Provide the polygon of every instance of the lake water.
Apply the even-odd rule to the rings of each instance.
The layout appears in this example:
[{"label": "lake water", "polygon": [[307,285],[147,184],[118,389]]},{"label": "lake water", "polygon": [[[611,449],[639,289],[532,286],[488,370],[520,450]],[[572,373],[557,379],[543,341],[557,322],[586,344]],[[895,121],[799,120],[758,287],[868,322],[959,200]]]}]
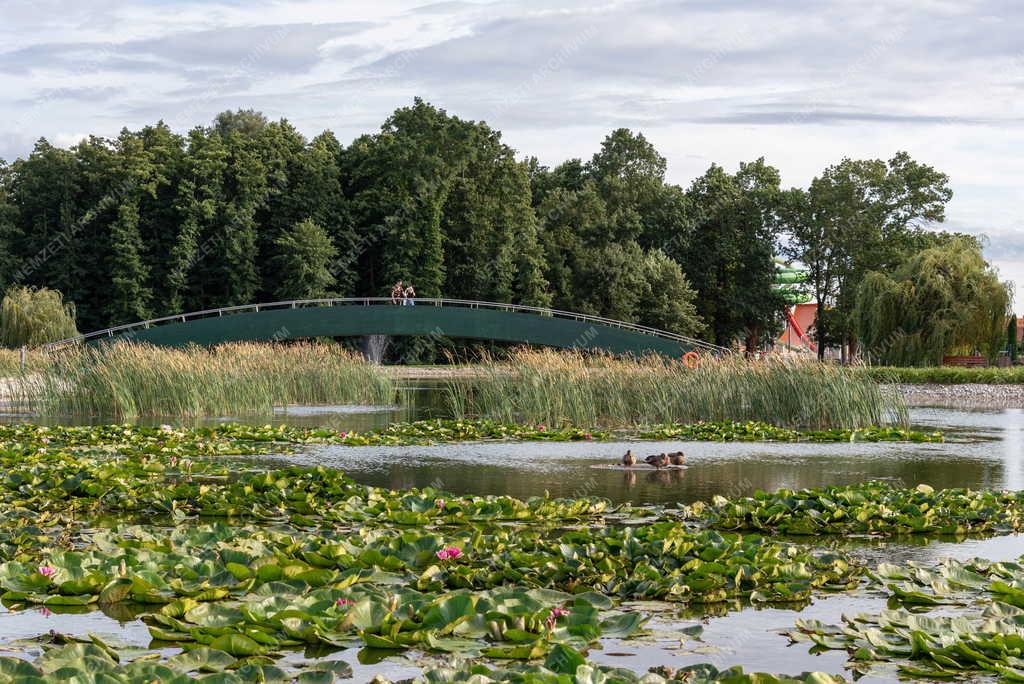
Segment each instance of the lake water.
[{"label": "lake water", "polygon": [[[594,495],[620,502],[668,504],[706,500],[715,495],[736,496],[760,491],[886,480],[912,487],[923,482],[938,488],[958,487],[1024,489],[1024,412],[1020,409],[966,411],[962,409],[924,408],[911,410],[914,427],[927,431],[942,430],[948,440],[943,443],[912,444],[894,443],[845,443],[833,444],[666,442],[478,443],[412,447],[320,447],[287,459],[291,463],[324,465],[341,469],[359,482],[394,489],[431,486],[456,493],[483,494],[509,494],[520,498],[548,493],[553,497]],[[680,450],[687,454],[687,465],[684,469],[621,468],[614,465],[628,448],[639,455]],[[358,423],[335,415],[341,428]]]},{"label": "lake water", "polygon": [[[844,443],[837,444],[698,443],[664,442],[465,444],[423,447],[318,447],[296,455],[261,460],[268,468],[280,463],[318,464],[339,468],[361,483],[397,489],[430,485],[457,493],[567,496],[596,495],[620,502],[669,504],[769,490],[859,482],[872,479],[891,480],[907,486],[962,487],[1024,489],[1024,413],[1019,409],[980,410],[920,408],[911,411],[915,428],[946,432],[947,442],[939,444]],[[748,608],[719,615],[716,608],[703,606],[697,610],[662,605],[648,626],[652,635],[636,641],[605,640],[589,654],[594,661],[645,671],[656,664],[674,667],[709,661],[721,667],[741,664],[750,670],[795,673],[814,669],[842,674],[847,657],[842,651],[810,656],[806,645],[790,646],[780,631],[790,629],[798,617],[837,623],[842,615],[884,609],[884,598],[863,592],[817,597],[807,606],[786,608]],[[34,609],[14,614],[0,606],[0,653],[32,654],[17,642],[55,629],[74,634],[95,633],[144,648],[150,643],[145,626],[131,615],[99,612],[46,614]],[[912,560],[932,562],[946,556],[1012,560],[1024,554],[1024,536],[1015,536],[959,542],[919,539],[894,541],[815,538],[801,541],[840,547],[871,564]],[[342,407],[295,410],[251,422],[280,422],[362,430],[431,413],[432,399],[424,397],[416,410]],[[331,655],[353,664],[356,682],[368,681],[377,672],[393,679],[415,676],[424,662],[443,662],[443,658],[413,652],[372,662],[352,648]],[[627,471],[613,465],[628,447],[640,455],[682,449],[689,460],[685,469],[657,471],[638,468]],[[705,622],[702,641],[681,640],[680,628]],[[863,678],[862,682],[891,681],[886,676]],[[302,660],[302,652],[290,654],[288,660]]]}]

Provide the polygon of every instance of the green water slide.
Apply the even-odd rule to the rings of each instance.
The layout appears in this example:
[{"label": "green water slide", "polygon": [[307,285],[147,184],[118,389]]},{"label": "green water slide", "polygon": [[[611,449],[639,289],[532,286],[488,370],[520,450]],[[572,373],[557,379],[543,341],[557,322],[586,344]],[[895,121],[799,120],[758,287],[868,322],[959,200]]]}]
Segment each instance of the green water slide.
[{"label": "green water slide", "polygon": [[808,270],[795,267],[779,259],[776,259],[776,272],[774,280],[774,287],[782,293],[788,306],[812,301],[812,297],[806,285],[808,278]]}]

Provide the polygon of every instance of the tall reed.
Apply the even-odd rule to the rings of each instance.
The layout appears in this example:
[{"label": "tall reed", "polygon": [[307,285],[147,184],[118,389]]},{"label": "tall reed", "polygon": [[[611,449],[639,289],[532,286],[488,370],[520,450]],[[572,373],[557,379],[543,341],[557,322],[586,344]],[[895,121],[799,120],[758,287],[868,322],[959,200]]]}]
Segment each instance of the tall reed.
[{"label": "tall reed", "polygon": [[776,359],[749,361],[740,357],[706,358],[695,368],[656,357],[627,360],[569,352],[517,350],[506,362],[487,358],[472,367],[479,372],[447,383],[447,405],[454,417],[485,417],[503,421],[614,427],[706,420],[763,421],[786,427],[810,429],[852,428],[893,423],[907,424],[908,416],[905,402],[895,390],[849,368],[804,361]]},{"label": "tall reed", "polygon": [[57,355],[49,366],[22,380],[17,400],[23,407],[53,415],[91,415],[127,418],[138,416],[201,416],[269,413],[275,406],[295,404],[391,403],[395,398],[395,388],[383,369],[365,362],[360,356],[335,345],[317,344],[273,345],[250,343],[228,344],[209,349],[196,346],[183,349],[160,348],[141,344],[117,343],[98,347],[83,347]]}]

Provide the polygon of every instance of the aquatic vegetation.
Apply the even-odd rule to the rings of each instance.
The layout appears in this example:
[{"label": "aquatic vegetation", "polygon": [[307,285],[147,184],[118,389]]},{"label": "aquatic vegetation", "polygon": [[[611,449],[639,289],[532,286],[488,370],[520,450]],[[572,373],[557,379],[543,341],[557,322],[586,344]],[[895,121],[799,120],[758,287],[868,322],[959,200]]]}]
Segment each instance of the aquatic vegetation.
[{"label": "aquatic vegetation", "polygon": [[[91,639],[60,635],[35,662],[0,658],[0,683],[21,676],[54,682],[87,671],[118,681],[184,681],[213,672],[223,681],[332,681],[345,667],[318,660],[298,672],[281,656],[299,649],[353,648],[448,655],[452,664],[425,672],[423,681],[565,681],[639,681],[639,675],[587,662],[585,652],[601,639],[642,637],[649,612],[643,601],[733,610],[743,605],[802,605],[817,595],[868,586],[881,588],[898,605],[971,609],[982,601],[990,610],[949,625],[886,612],[837,629],[806,621],[790,636],[821,648],[848,648],[864,671],[886,666],[916,672],[1015,672],[1017,631],[1024,617],[1024,565],[976,561],[932,567],[882,565],[872,573],[843,553],[761,535],[765,533],[811,534],[1002,533],[1021,528],[1024,494],[900,487],[878,483],[725,499],[679,508],[615,506],[597,497],[562,499],[455,495],[434,489],[389,490],[361,485],[334,469],[290,466],[267,471],[223,456],[276,452],[306,444],[345,443],[354,435],[321,430],[230,425],[197,429],[119,426],[52,428],[20,425],[0,427],[0,600],[8,610],[127,612],[142,619],[152,639],[147,656]],[[646,674],[644,682],[841,682],[817,673],[785,678],[702,666]],[[500,423],[443,421],[399,426],[379,438],[437,440],[506,430]],[[546,424],[521,427],[536,439],[580,439],[580,433]],[[726,439],[724,425],[707,433]]]},{"label": "aquatic vegetation", "polygon": [[602,682],[621,684],[670,684],[674,682],[685,682],[689,684],[835,684],[846,681],[841,677],[820,673],[805,673],[795,677],[756,673],[746,674],[740,666],[721,670],[710,664],[693,665],[673,670],[662,667],[654,668],[640,676],[630,670],[591,663],[579,652],[567,646],[558,645],[547,657],[542,665],[515,665],[503,668],[492,668],[484,665],[434,668],[427,671],[415,681],[437,684],[467,682],[486,684],[493,682],[529,682],[533,684],[566,684],[571,681],[580,684],[598,684]]},{"label": "aquatic vegetation", "polygon": [[801,431],[783,428],[757,421],[741,422],[722,421],[667,425],[640,429],[637,434],[641,439],[658,440],[676,439],[698,441],[749,441],[810,442],[826,443],[831,442],[875,442],[888,441],[925,442],[942,442],[944,437],[938,432],[927,433],[896,427],[869,427],[857,429],[834,428],[829,430]]},{"label": "aquatic vegetation", "polygon": [[933,534],[956,535],[987,533],[1006,533],[1021,529],[1024,524],[1024,493],[961,489],[936,490],[926,485],[906,489],[883,481],[855,485],[794,491],[785,489],[770,493],[758,492],[752,496],[729,499],[718,496],[710,502],[698,502],[686,510],[689,516],[717,529],[732,530],[750,530],[797,535],[849,534],[893,535],[898,534]]},{"label": "aquatic vegetation", "polygon": [[569,352],[519,350],[506,362],[486,358],[469,366],[468,377],[449,381],[447,388],[449,410],[454,418],[479,417],[512,423],[595,425],[621,427],[706,421],[762,421],[789,428],[821,430],[907,423],[907,408],[899,393],[852,369],[833,365],[775,359],[752,362],[737,356],[719,359],[706,358],[694,369],[683,363],[654,358],[627,360]]},{"label": "aquatic vegetation", "polygon": [[[0,599],[12,612],[36,605],[55,612],[131,605],[149,628],[155,646],[185,646],[181,660],[119,665],[115,653],[97,669],[130,679],[159,666],[169,678],[208,666],[252,675],[254,667],[273,669],[282,652],[311,645],[439,652],[497,660],[537,660],[566,648],[578,651],[605,637],[627,638],[643,628],[645,614],[616,607],[624,599],[731,605],[736,600],[770,603],[805,602],[813,593],[849,589],[862,579],[863,567],[838,554],[746,535],[695,529],[679,519],[651,519],[653,511],[611,507],[604,500],[453,496],[432,490],[389,491],[358,485],[335,470],[291,467],[269,472],[231,469],[219,456],[233,443],[213,432],[111,426],[46,430],[11,426],[0,442]],[[103,514],[146,523],[100,525]],[[44,661],[28,666],[51,677],[59,671]],[[94,644],[81,644],[68,658],[86,658]],[[263,443],[254,440],[241,442],[243,451]],[[278,667],[266,676],[289,678]],[[644,525],[620,524],[644,516]]]},{"label": "aquatic vegetation", "polygon": [[49,638],[56,642],[43,644],[43,654],[33,661],[11,657],[0,657],[0,684],[46,684],[72,681],[83,682],[184,684],[198,680],[220,682],[224,684],[243,684],[252,681],[306,684],[320,683],[325,684],[352,677],[351,666],[341,661],[333,660],[311,661],[297,671],[294,667],[286,670],[274,665],[272,660],[257,656],[237,658],[222,650],[206,647],[199,647],[162,659],[159,653],[130,657],[119,652],[115,646],[94,635],[82,640],[59,634]]},{"label": "aquatic vegetation", "polygon": [[394,402],[396,389],[384,369],[364,361],[362,357],[337,345],[313,344],[276,345],[247,343],[227,344],[210,349],[194,346],[183,349],[160,348],[149,345],[119,342],[98,347],[86,346],[54,353],[52,361],[34,374],[24,377],[16,387],[18,403],[24,408],[54,415],[112,416],[119,419],[140,416],[196,416],[270,413],[274,406],[294,404],[333,404],[354,403],[387,405]]},{"label": "aquatic vegetation", "polygon": [[[199,679],[227,684],[241,684],[256,681],[269,683],[324,684],[352,677],[351,667],[338,660],[313,661],[298,671],[278,667],[263,656],[234,657],[222,650],[201,646],[170,657],[145,656],[130,660],[121,657],[112,645],[93,635],[89,640],[76,640],[59,645],[47,645],[44,654],[32,662],[12,657],[0,657],[0,684],[19,682],[48,684],[67,681],[152,682],[183,684]],[[589,663],[581,652],[567,645],[555,644],[540,665],[512,665],[500,668],[466,664],[460,667],[431,668],[415,681],[441,683],[472,682],[483,684],[490,682],[531,682],[537,684],[599,684],[603,682],[627,684],[669,684],[673,682],[696,684],[837,684],[845,679],[821,673],[806,673],[797,677],[775,676],[761,673],[745,674],[739,666],[722,671],[710,664],[691,666],[672,672],[657,667],[642,677],[628,670]],[[387,684],[387,679],[377,678],[376,682]]]},{"label": "aquatic vegetation", "polygon": [[[1007,681],[1020,681],[1024,676],[1024,588],[1024,566],[1019,563],[999,563],[978,559],[963,562],[947,559],[932,567],[917,563],[903,565],[882,564],[872,575],[873,581],[886,588],[893,602],[910,607],[845,617],[843,626],[835,626],[809,620],[797,621],[796,629],[789,634],[793,642],[811,642],[816,649],[840,649],[850,651],[854,670],[865,674],[883,666],[895,665],[901,675],[933,679],[951,679],[986,673],[997,674]],[[923,612],[936,607],[944,608],[943,614],[929,615]],[[949,606],[963,607],[950,615]]]}]

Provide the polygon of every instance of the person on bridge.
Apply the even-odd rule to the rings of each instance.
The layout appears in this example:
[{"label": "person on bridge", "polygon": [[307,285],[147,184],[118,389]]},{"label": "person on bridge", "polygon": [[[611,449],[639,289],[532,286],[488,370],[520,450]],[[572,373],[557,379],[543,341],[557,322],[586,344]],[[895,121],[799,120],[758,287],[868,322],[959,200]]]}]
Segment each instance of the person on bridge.
[{"label": "person on bridge", "polygon": [[411,306],[415,306],[415,302],[413,301],[416,295],[413,287],[411,284],[405,288],[404,293],[403,305]]},{"label": "person on bridge", "polygon": [[399,299],[403,297],[404,291],[403,283],[400,279],[393,287],[391,293],[391,303],[396,306],[399,302]]}]

